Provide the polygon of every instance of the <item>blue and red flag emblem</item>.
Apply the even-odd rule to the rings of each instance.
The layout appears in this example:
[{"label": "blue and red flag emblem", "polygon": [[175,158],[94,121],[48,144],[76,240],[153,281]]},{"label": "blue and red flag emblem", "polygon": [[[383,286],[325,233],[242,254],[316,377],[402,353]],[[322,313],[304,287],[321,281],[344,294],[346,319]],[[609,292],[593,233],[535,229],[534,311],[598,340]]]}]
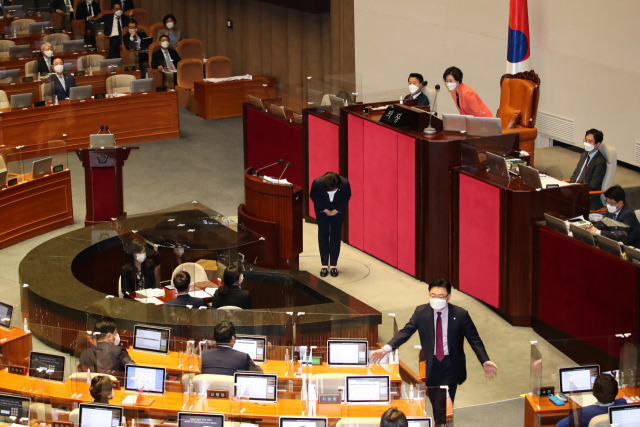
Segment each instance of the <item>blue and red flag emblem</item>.
[{"label": "blue and red flag emblem", "polygon": [[507,72],[512,74],[530,69],[529,65],[530,47],[528,13],[527,0],[510,0],[509,26],[508,33],[507,68]]}]

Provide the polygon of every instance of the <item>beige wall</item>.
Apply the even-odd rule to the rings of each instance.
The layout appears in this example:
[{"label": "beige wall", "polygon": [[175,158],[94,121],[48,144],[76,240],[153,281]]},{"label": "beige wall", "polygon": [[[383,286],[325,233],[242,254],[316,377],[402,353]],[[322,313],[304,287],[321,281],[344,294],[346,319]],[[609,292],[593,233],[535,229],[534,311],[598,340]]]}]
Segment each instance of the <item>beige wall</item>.
[{"label": "beige wall", "polygon": [[[293,96],[300,96],[305,77],[352,72],[355,66],[353,56],[353,1],[332,0],[331,14],[310,14],[272,5],[255,0],[136,0],[136,6],[149,10],[151,23],[160,22],[166,13],[173,13],[186,37],[199,38],[203,43],[206,57],[217,55],[226,56],[231,59],[234,74],[262,74],[277,77],[278,89]],[[234,27],[231,31],[226,26],[226,19],[233,20]],[[345,45],[350,48],[350,54],[346,55],[341,48]]]},{"label": "beige wall", "polygon": [[[640,166],[640,132],[640,35],[636,21],[640,13],[640,3],[636,0],[560,0],[529,0],[529,16],[532,51],[530,64],[541,77],[540,111],[566,120],[552,120],[545,129],[574,144],[581,144],[586,129],[592,127],[602,129],[608,142],[617,147],[619,160]],[[499,78],[505,72],[509,0],[355,0],[355,50],[356,72],[362,75],[363,92],[405,87],[408,72],[422,72],[431,86],[442,83],[442,73],[447,66],[456,65],[464,71],[464,81],[476,90],[495,114],[499,101]],[[441,90],[438,103],[440,112],[455,112],[451,96]],[[537,143],[543,144],[547,141],[543,136]]]}]

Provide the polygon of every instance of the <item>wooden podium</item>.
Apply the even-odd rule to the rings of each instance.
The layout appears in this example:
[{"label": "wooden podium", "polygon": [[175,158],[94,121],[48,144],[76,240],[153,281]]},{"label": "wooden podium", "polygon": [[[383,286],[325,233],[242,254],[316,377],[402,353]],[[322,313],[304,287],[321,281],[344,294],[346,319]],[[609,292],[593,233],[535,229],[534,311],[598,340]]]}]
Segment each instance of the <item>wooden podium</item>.
[{"label": "wooden podium", "polygon": [[245,254],[248,262],[265,268],[297,270],[299,266],[299,255],[302,251],[302,189],[294,185],[273,184],[264,180],[260,177],[250,175],[250,167],[245,172],[245,203],[238,206],[238,223],[264,236],[266,241],[263,254]]},{"label": "wooden podium", "polygon": [[123,200],[123,191],[122,168],[132,149],[137,149],[137,147],[118,147],[106,149],[94,148],[76,150],[76,154],[82,162],[85,172],[86,211],[85,226],[101,222],[110,221],[112,217],[125,216]]}]

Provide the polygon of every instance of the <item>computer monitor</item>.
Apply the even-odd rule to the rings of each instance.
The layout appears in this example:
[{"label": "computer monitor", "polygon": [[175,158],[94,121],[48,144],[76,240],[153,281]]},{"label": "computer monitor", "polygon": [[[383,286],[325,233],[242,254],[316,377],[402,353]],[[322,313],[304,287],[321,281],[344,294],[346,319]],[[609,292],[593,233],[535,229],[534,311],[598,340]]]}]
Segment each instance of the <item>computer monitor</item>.
[{"label": "computer monitor", "polygon": [[224,427],[224,415],[220,414],[201,413],[191,412],[179,412],[178,415],[178,427]]},{"label": "computer monitor", "polygon": [[80,40],[67,40],[63,41],[62,45],[63,47],[63,52],[67,53],[70,52],[81,52],[85,50],[84,44],[84,40],[82,39],[78,39]]},{"label": "computer monitor", "polygon": [[579,366],[559,369],[559,391],[564,394],[590,392],[592,391],[593,385],[596,379],[600,374],[600,369],[599,365],[587,365],[583,366]]},{"label": "computer monitor", "polygon": [[139,392],[141,389],[144,393],[157,394],[164,394],[165,390],[165,380],[166,368],[148,366],[134,365],[126,365],[125,370],[125,390],[129,392]]},{"label": "computer monitor", "polygon": [[502,134],[501,120],[500,118],[484,117],[466,117],[466,125],[467,135],[474,136],[494,136]]},{"label": "computer monitor", "polygon": [[122,424],[123,408],[119,406],[91,403],[80,403],[79,408],[79,427],[117,427]]},{"label": "computer monitor", "polygon": [[115,139],[113,134],[90,134],[90,143],[89,148],[107,148],[115,146]]},{"label": "computer monitor", "polygon": [[329,97],[331,108],[331,113],[335,115],[339,115],[340,113],[340,108],[344,107],[346,105],[344,99],[341,98],[335,95],[330,94]]},{"label": "computer monitor", "polygon": [[471,116],[467,115],[453,114],[443,114],[443,130],[447,131],[466,132],[466,118]]},{"label": "computer monitor", "polygon": [[624,250],[627,259],[637,265],[640,265],[640,250],[636,248],[628,246],[624,246]]},{"label": "computer monitor", "polygon": [[368,340],[327,340],[327,364],[330,366],[368,366]]},{"label": "computer monitor", "polygon": [[138,350],[162,354],[169,354],[170,332],[170,328],[166,328],[142,325],[134,325],[133,349]]},{"label": "computer monitor", "polygon": [[122,58],[112,58],[108,59],[101,59],[99,65],[100,71],[105,72],[113,72],[122,70]]},{"label": "computer monitor", "polygon": [[149,92],[153,91],[153,78],[147,78],[143,79],[138,79],[130,81],[130,93],[136,93]]},{"label": "computer monitor", "polygon": [[589,245],[595,246],[594,235],[586,229],[581,227],[574,224],[570,224],[570,230],[574,238],[583,242]]},{"label": "computer monitor", "polygon": [[2,302],[0,302],[0,326],[10,330],[11,326],[12,316],[14,308],[13,306]]},{"label": "computer monitor", "polygon": [[619,242],[601,235],[594,235],[596,245],[601,249],[615,256],[621,257],[623,252],[622,251],[622,247]]},{"label": "computer monitor", "polygon": [[508,169],[506,159],[503,157],[490,152],[486,152],[486,154],[489,166],[489,173],[498,177],[506,179],[509,179]]},{"label": "computer monitor", "polygon": [[544,218],[548,227],[564,235],[568,235],[568,231],[567,224],[562,220],[546,213],[544,213]]},{"label": "computer monitor", "polygon": [[290,417],[284,416],[279,418],[279,427],[328,427],[328,419],[320,417]]},{"label": "computer monitor", "polygon": [[266,352],[267,336],[236,335],[236,339],[233,348],[235,350],[247,353],[255,363],[266,363]]},{"label": "computer monitor", "polygon": [[478,150],[474,147],[466,144],[461,144],[461,166],[471,168],[475,170],[479,169],[480,163],[478,154]]},{"label": "computer monitor", "polygon": [[50,22],[48,21],[43,21],[41,22],[30,23],[29,26],[29,33],[32,34],[40,34],[44,32],[46,28],[50,27]]},{"label": "computer monitor", "polygon": [[90,99],[92,94],[92,85],[84,85],[82,86],[70,87],[69,98],[71,100],[77,100]]},{"label": "computer monitor", "polygon": [[433,423],[433,422],[432,418],[428,417],[407,417],[408,427],[432,427]]},{"label": "computer monitor", "polygon": [[252,401],[267,402],[277,402],[277,375],[271,374],[265,374],[245,372],[236,372],[234,375],[234,396],[237,398],[247,398]]},{"label": "computer monitor", "polygon": [[32,103],[33,95],[32,93],[23,93],[21,94],[17,94],[11,95],[10,102],[10,108],[13,109],[26,108],[31,107]]},{"label": "computer monitor", "polygon": [[32,54],[31,48],[29,44],[26,44],[22,45],[18,45],[10,46],[9,49],[9,57],[12,58],[29,58],[33,55]]},{"label": "computer monitor", "polygon": [[362,376],[346,376],[346,403],[390,403],[390,376],[374,376],[364,375]]},{"label": "computer monitor", "polygon": [[9,69],[5,70],[0,70],[0,80],[4,83],[14,83],[19,81],[20,77],[20,69]]},{"label": "computer monitor", "polygon": [[265,109],[261,98],[256,97],[251,95],[247,95],[248,101],[253,105],[263,110]]},{"label": "computer monitor", "polygon": [[30,414],[30,398],[26,397],[8,394],[0,394],[0,422],[8,425],[13,423],[17,424],[28,425]]},{"label": "computer monitor", "polygon": [[52,157],[46,157],[41,159],[33,161],[32,164],[32,180],[37,178],[42,177],[50,173],[51,173]]},{"label": "computer monitor", "polygon": [[616,406],[612,406],[608,408],[609,422],[610,426],[623,427],[640,427],[640,404],[631,404]]},{"label": "computer monitor", "polygon": [[29,376],[44,379],[61,382],[64,382],[65,364],[66,356],[41,352],[31,351],[29,359]]},{"label": "computer monitor", "polygon": [[276,116],[286,120],[286,116],[285,107],[283,106],[273,104],[269,104],[268,107],[269,112],[270,112]]},{"label": "computer monitor", "polygon": [[523,165],[525,164],[521,164],[518,166],[522,181],[522,184],[530,187],[538,189],[538,188],[542,188],[542,184],[539,172],[538,170],[529,166]]}]

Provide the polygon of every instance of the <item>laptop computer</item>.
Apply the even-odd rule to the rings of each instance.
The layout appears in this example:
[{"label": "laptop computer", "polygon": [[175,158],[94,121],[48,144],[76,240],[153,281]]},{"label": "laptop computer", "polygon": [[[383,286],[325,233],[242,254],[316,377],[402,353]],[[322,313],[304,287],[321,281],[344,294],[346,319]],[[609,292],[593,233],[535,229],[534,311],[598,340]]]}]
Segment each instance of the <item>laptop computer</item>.
[{"label": "laptop computer", "polygon": [[113,134],[90,134],[90,141],[89,148],[110,148],[115,146],[115,139]]},{"label": "laptop computer", "polygon": [[[624,246],[624,251],[627,259],[637,265],[640,265],[640,249],[628,246]],[[0,183],[1,185],[1,181],[0,179]]]},{"label": "laptop computer", "polygon": [[471,136],[494,136],[502,134],[501,119],[499,118],[477,117],[466,117],[466,126],[467,134]]},{"label": "laptop computer", "polygon": [[614,240],[601,235],[594,236],[596,245],[601,249],[615,256],[622,257],[623,253],[622,251],[622,247],[618,242]]},{"label": "laptop computer", "polygon": [[568,235],[568,230],[567,223],[560,219],[550,215],[544,212],[544,218],[548,227],[564,235]]},{"label": "laptop computer", "polygon": [[629,405],[614,406],[608,407],[609,424],[613,426],[622,427],[631,426],[629,427],[640,426],[640,404],[627,404]]},{"label": "laptop computer", "polygon": [[69,100],[80,100],[87,99],[91,98],[92,90],[92,85],[85,85],[81,86],[71,87],[69,93]]},{"label": "laptop computer", "polygon": [[490,152],[486,152],[487,157],[489,165],[489,173],[496,176],[506,179],[509,179],[509,175],[508,170],[506,159],[503,157]]},{"label": "laptop computer", "polygon": [[466,117],[474,117],[469,115],[451,114],[443,114],[443,131],[448,131],[467,132],[467,127]]},{"label": "laptop computer", "polygon": [[3,83],[14,83],[19,81],[20,77],[20,71],[22,71],[18,68],[19,69],[14,69],[0,70],[0,81]]},{"label": "laptop computer", "polygon": [[28,43],[23,45],[18,45],[10,46],[9,49],[9,57],[12,58],[28,58],[32,57],[32,54],[31,47]]},{"label": "laptop computer", "polygon": [[52,157],[48,157],[33,161],[32,166],[32,180],[44,176],[52,172],[51,171],[52,161]]},{"label": "laptop computer", "polygon": [[538,189],[538,188],[542,188],[541,178],[538,170],[529,166],[523,165],[525,164],[520,164],[518,167],[519,172],[522,179],[522,184],[530,187]]},{"label": "laptop computer", "polygon": [[26,108],[31,107],[32,103],[33,95],[32,93],[23,93],[21,94],[17,94],[11,95],[10,104],[10,108],[13,109]]},{"label": "laptop computer", "polygon": [[581,227],[574,224],[570,224],[570,230],[572,233],[573,237],[589,245],[595,246],[595,242],[593,234],[587,230]]},{"label": "laptop computer", "polygon": [[592,393],[593,385],[596,379],[600,374],[600,365],[585,365],[566,368],[559,368],[559,393],[571,398],[582,406],[590,405],[597,401]]}]

